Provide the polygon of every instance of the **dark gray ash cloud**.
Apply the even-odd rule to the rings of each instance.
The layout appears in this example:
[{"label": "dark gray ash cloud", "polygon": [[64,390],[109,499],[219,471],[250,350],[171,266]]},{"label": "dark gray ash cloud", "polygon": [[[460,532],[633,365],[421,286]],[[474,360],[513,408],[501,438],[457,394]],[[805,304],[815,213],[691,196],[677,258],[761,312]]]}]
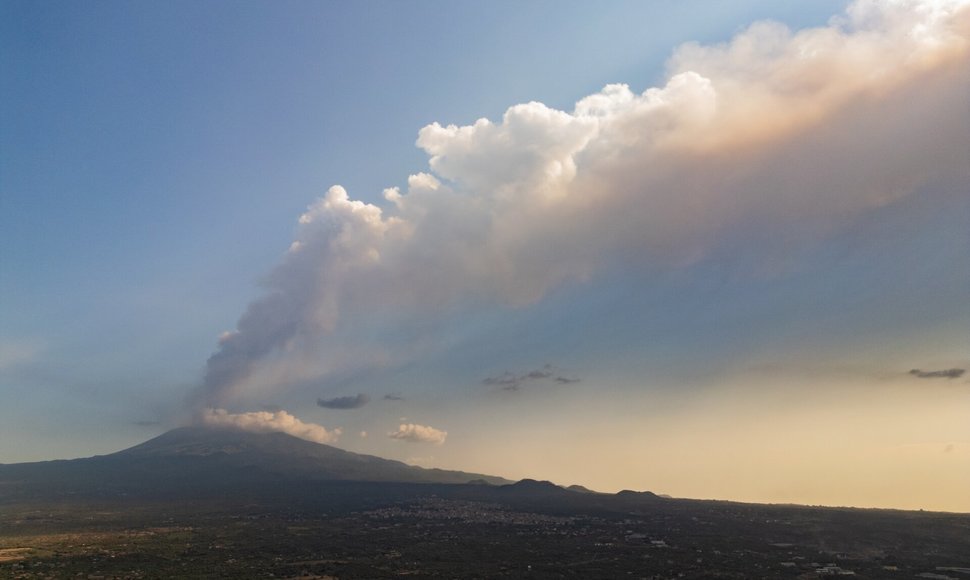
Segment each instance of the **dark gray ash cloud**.
[{"label": "dark gray ash cloud", "polygon": [[403,401],[406,399],[398,393],[389,393],[385,395],[382,399],[392,401]]},{"label": "dark gray ash cloud", "polygon": [[955,379],[959,378],[965,374],[966,369],[956,368],[952,368],[948,369],[931,371],[926,371],[919,369],[913,369],[909,371],[909,374],[922,379],[931,379],[936,378],[951,379]]},{"label": "dark gray ash cloud", "polygon": [[370,397],[365,394],[358,394],[354,396],[349,396],[337,397],[329,399],[318,398],[317,405],[324,408],[341,410],[356,409],[364,406],[370,401]]},{"label": "dark gray ash cloud", "polygon": [[[202,389],[195,394],[196,405],[201,400],[207,407],[215,407],[224,404],[233,385],[249,376],[258,361],[298,334],[308,300],[299,298],[304,292],[298,282],[287,281],[286,287],[271,293],[250,304],[237,323],[237,330],[223,335],[220,339],[218,349],[207,360]],[[285,261],[270,278],[282,278],[295,268]]]}]

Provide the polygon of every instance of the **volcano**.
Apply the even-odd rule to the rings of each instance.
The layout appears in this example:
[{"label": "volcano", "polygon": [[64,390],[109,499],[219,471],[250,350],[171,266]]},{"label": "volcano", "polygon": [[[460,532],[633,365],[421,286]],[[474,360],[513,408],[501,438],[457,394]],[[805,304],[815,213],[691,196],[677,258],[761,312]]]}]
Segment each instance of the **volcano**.
[{"label": "volcano", "polygon": [[496,476],[438,469],[427,469],[374,456],[353,453],[327,445],[307,441],[281,432],[255,433],[232,428],[184,427],[172,430],[136,446],[111,454],[79,459],[0,465],[0,495],[18,492],[102,493],[187,492],[244,485],[295,482],[330,482],[339,481],[458,484],[471,482],[504,485],[512,482]]}]

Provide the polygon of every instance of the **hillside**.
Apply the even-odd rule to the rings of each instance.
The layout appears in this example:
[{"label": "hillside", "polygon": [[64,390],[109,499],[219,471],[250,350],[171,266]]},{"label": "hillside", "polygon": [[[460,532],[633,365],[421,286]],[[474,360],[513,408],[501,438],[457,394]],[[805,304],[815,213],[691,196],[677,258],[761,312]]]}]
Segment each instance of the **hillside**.
[{"label": "hillside", "polygon": [[282,433],[254,433],[233,429],[185,427],[172,430],[141,444],[112,454],[81,459],[0,465],[0,488],[5,494],[20,491],[61,491],[65,493],[98,492],[102,493],[177,492],[228,487],[239,484],[292,481],[345,481],[458,484],[474,481],[495,485],[512,483],[499,477],[474,473],[422,468],[374,456],[353,453],[330,446],[307,441]]}]

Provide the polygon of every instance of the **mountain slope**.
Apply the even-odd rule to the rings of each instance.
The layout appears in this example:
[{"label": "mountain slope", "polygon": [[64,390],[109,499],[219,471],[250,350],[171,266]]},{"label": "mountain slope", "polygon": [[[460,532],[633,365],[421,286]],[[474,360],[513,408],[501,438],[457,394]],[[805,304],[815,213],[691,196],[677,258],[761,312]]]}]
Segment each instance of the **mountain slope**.
[{"label": "mountain slope", "polygon": [[497,485],[511,483],[501,478],[479,474],[416,467],[374,456],[353,453],[329,446],[306,441],[283,433],[253,433],[234,429],[186,427],[172,430],[141,444],[112,454],[81,459],[7,465],[0,465],[0,493],[23,486],[63,489],[67,494],[74,490],[113,492],[135,492],[141,490],[187,490],[239,484],[292,481],[359,481],[415,483],[465,483],[475,480]]}]

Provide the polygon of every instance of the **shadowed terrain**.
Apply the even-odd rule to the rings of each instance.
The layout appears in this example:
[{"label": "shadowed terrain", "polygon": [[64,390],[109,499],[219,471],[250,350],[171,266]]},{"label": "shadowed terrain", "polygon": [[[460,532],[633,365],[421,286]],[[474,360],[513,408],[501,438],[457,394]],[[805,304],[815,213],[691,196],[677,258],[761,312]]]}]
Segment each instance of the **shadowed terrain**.
[{"label": "shadowed terrain", "polygon": [[339,480],[426,483],[465,483],[475,480],[493,484],[512,483],[499,477],[437,469],[427,469],[373,456],[352,453],[327,445],[306,441],[284,433],[255,433],[227,428],[184,427],[172,430],[137,446],[108,455],[79,459],[5,465],[0,465],[0,482],[6,494],[61,493],[107,494],[124,493],[142,495],[147,493],[182,494],[242,485],[279,483],[286,481],[328,481]]},{"label": "shadowed terrain", "polygon": [[146,578],[278,577],[293,578],[469,577],[602,578],[812,578],[850,573],[859,578],[911,578],[924,573],[936,578],[970,578],[970,515],[669,499],[647,492],[598,493],[579,487],[565,488],[546,481],[524,480],[512,484],[493,476],[417,468],[297,439],[287,435],[190,428],[174,430],[141,445],[110,455],[85,459],[0,466],[0,578],[87,577]]}]

